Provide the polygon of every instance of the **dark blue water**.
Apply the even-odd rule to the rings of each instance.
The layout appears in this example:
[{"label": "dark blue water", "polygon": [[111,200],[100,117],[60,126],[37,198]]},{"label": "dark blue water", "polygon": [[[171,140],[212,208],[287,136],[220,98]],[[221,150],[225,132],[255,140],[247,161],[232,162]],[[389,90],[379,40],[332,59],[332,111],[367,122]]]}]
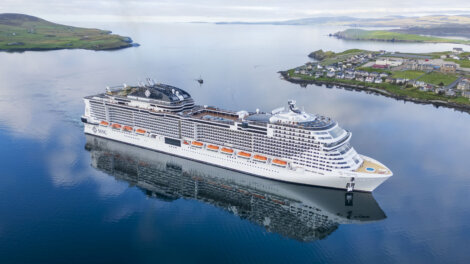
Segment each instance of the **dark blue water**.
[{"label": "dark blue water", "polygon": [[[454,45],[347,42],[327,37],[327,33],[334,32],[340,28],[269,26],[219,26],[207,24],[93,24],[132,37],[142,47],[110,52],[68,51],[0,53],[0,263],[156,263],[250,262],[255,263],[345,263],[467,263],[470,256],[468,249],[470,231],[469,178],[470,115],[449,109],[413,104],[364,93],[313,86],[303,88],[281,80],[276,72],[302,64],[308,60],[307,53],[320,48],[338,51],[349,48],[418,52],[448,50]],[[133,84],[147,77],[186,89],[201,104],[216,105],[229,109],[272,110],[292,98],[307,111],[330,116],[353,133],[352,143],[358,152],[373,157],[390,167],[395,175],[374,191],[373,195],[355,195],[350,205],[345,193],[315,188],[303,188],[233,175],[229,172],[153,154],[143,155],[136,149],[86,138],[80,120],[83,109],[83,96],[104,91],[106,85]],[[194,79],[200,76],[206,81],[201,87]]]}]

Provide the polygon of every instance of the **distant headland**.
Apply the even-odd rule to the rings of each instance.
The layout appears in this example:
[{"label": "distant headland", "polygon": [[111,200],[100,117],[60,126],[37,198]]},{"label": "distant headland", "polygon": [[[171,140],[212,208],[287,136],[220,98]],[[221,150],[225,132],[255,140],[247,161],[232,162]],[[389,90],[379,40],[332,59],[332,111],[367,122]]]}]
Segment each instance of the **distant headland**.
[{"label": "distant headland", "polygon": [[53,23],[40,18],[23,14],[4,13],[0,15],[0,51],[39,51],[65,49],[70,49],[105,50],[112,50],[138,46],[138,44],[133,42],[131,38],[114,34],[110,31],[90,28],[83,28],[64,25]]},{"label": "distant headland", "polygon": [[[349,40],[356,40],[375,41],[398,42],[435,43],[450,43],[470,45],[470,40],[460,39],[445,38],[432,36],[420,35],[422,29],[416,28],[412,29],[388,30],[368,30],[351,28],[331,34],[329,35],[340,39]],[[436,27],[434,28],[427,28],[427,32],[431,34],[435,32],[437,36],[437,34],[442,33],[442,29]],[[413,34],[416,32],[417,34]]]}]

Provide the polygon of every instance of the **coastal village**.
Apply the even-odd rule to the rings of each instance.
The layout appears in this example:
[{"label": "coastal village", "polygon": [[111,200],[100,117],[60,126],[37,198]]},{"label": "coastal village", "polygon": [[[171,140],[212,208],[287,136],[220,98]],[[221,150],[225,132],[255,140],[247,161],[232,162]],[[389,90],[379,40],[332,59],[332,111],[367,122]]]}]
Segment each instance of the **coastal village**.
[{"label": "coastal village", "polygon": [[435,94],[442,98],[463,98],[470,103],[470,52],[466,52],[461,48],[455,48],[451,51],[423,54],[411,54],[382,51],[348,50],[340,53],[317,51],[312,53],[308,56],[317,60],[313,62],[307,62],[306,64],[287,71],[285,77],[295,80],[316,80],[322,83],[343,84],[360,84],[368,87],[385,88],[399,88],[405,91],[423,92],[423,94]]}]

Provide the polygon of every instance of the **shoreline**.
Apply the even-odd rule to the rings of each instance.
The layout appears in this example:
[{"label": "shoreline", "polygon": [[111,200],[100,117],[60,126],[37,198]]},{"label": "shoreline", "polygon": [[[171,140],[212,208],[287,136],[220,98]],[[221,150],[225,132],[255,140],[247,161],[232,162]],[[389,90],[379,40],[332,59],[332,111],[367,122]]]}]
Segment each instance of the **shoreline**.
[{"label": "shoreline", "polygon": [[333,85],[338,87],[342,87],[346,89],[351,89],[357,91],[365,91],[374,93],[379,94],[386,97],[393,98],[400,101],[411,102],[418,104],[424,104],[422,105],[430,104],[436,107],[444,107],[456,110],[462,112],[470,113],[470,105],[461,104],[439,100],[428,100],[420,99],[408,96],[397,95],[381,88],[364,86],[364,85],[347,84],[333,80],[329,81],[317,80],[307,80],[288,76],[288,71],[281,71],[277,72],[282,76],[282,78],[287,81],[295,84],[304,85],[313,84],[322,86]]},{"label": "shoreline", "polygon": [[19,48],[5,49],[0,49],[0,52],[15,53],[21,53],[29,51],[45,52],[47,51],[68,50],[79,50],[100,51],[113,51],[125,49],[127,48],[138,47],[141,45],[137,43],[130,43],[127,45],[123,45],[118,47],[106,48],[101,48],[103,49],[98,48],[92,49],[80,47],[65,47],[45,48],[27,48],[23,49]]}]

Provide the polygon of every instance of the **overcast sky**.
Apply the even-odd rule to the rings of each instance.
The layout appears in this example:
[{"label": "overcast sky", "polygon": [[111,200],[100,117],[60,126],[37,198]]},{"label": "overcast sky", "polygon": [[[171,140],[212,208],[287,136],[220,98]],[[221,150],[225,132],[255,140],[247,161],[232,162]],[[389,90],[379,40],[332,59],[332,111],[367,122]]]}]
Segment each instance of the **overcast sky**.
[{"label": "overcast sky", "polygon": [[451,14],[470,14],[470,0],[449,0],[443,1],[427,0],[324,0],[320,1],[312,0],[270,0],[160,0],[156,1],[146,0],[0,0],[0,13],[25,13],[56,21],[122,21],[122,20],[179,22],[184,21],[265,21],[295,19],[309,17],[332,16],[378,17],[392,15],[402,15]]}]

